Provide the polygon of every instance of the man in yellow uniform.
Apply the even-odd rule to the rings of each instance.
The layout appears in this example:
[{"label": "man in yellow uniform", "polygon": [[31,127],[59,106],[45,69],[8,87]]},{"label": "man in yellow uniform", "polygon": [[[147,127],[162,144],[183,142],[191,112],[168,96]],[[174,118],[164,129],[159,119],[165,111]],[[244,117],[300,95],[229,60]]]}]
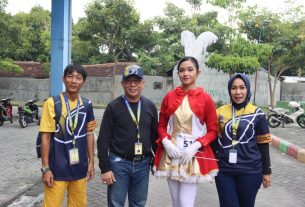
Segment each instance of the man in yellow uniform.
[{"label": "man in yellow uniform", "polygon": [[[62,202],[66,189],[68,192],[68,206],[81,206],[83,207],[87,205],[86,192],[86,183],[92,180],[94,176],[94,139],[93,132],[96,126],[96,122],[94,118],[92,102],[85,98],[78,95],[85,82],[87,74],[83,67],[77,64],[69,64],[64,71],[63,81],[67,90],[58,96],[48,98],[45,102],[43,106],[40,129],[42,140],[41,150],[42,168],[42,179],[45,185],[45,194],[43,204],[44,207],[53,207],[62,206]],[[57,104],[61,104],[60,107],[56,107]],[[61,108],[59,112],[55,109]]]}]

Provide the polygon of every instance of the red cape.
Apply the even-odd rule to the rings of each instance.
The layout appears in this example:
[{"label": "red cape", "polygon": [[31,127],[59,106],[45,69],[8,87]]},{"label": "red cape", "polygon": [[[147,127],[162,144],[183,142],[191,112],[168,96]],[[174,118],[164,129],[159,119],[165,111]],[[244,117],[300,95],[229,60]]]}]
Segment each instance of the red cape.
[{"label": "red cape", "polygon": [[160,111],[158,127],[158,138],[156,142],[158,146],[156,153],[154,165],[158,168],[162,155],[164,149],[162,143],[163,138],[168,137],[168,139],[171,139],[171,135],[167,133],[168,121],[170,117],[177,109],[181,105],[183,98],[187,95],[191,110],[199,119],[201,123],[203,123],[206,125],[207,133],[203,136],[196,139],[203,145],[203,152],[199,152],[195,155],[198,157],[209,158],[205,159],[196,158],[200,166],[200,170],[203,175],[208,173],[213,170],[217,170],[218,166],[211,148],[209,144],[216,139],[217,135],[217,120],[216,109],[214,103],[212,99],[208,94],[204,92],[202,88],[197,88],[184,92],[181,87],[178,87],[168,93],[163,99]]}]

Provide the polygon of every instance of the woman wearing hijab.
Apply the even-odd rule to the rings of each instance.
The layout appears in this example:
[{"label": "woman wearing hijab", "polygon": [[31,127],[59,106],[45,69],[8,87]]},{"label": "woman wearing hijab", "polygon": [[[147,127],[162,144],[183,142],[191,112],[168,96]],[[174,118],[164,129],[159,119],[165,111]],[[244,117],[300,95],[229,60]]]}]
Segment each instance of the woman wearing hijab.
[{"label": "woman wearing hijab", "polygon": [[236,74],[228,81],[228,91],[232,102],[217,109],[218,131],[218,137],[215,154],[218,160],[219,172],[215,179],[220,203],[220,207],[254,207],[256,195],[261,184],[266,188],[271,185],[271,180],[270,176],[271,172],[269,150],[269,144],[271,141],[271,137],[265,115],[261,109],[253,105],[249,102],[251,97],[249,78],[243,74]]},{"label": "woman wearing hijab", "polygon": [[197,188],[198,183],[211,182],[218,171],[218,167],[210,143],[216,139],[217,135],[217,129],[216,110],[212,99],[202,88],[196,87],[196,80],[200,71],[198,62],[194,57],[183,57],[178,64],[178,75],[181,81],[181,85],[168,93],[165,97],[161,106],[158,127],[158,132],[159,136],[157,142],[158,146],[155,158],[155,176],[167,178],[172,200],[172,207],[190,207],[194,206]]}]

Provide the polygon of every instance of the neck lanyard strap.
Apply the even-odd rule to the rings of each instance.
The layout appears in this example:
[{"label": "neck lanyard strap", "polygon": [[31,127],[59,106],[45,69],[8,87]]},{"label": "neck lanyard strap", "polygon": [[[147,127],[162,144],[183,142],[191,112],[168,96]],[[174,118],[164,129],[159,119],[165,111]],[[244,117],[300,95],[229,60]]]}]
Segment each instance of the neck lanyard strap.
[{"label": "neck lanyard strap", "polygon": [[78,122],[78,118],[79,112],[80,102],[79,98],[78,98],[76,114],[75,113],[74,123],[73,121],[70,108],[67,96],[65,94],[64,96],[65,102],[68,114],[69,124],[70,129],[71,127],[72,137],[73,138],[72,142],[75,148],[75,143],[74,130],[76,129]]},{"label": "neck lanyard strap", "polygon": [[137,110],[137,119],[133,112],[126,97],[124,95],[123,97],[124,101],[127,108],[132,119],[136,126],[137,130],[137,138],[139,142],[140,137],[139,128],[140,115],[141,111],[141,99],[138,103]]},{"label": "neck lanyard strap", "polygon": [[241,119],[244,113],[245,109],[244,107],[243,112],[241,116],[239,116],[238,120],[236,123],[235,110],[234,106],[232,106],[232,136],[233,134],[232,139],[232,143],[233,149],[234,147],[237,143],[237,137],[236,139],[237,131],[238,127]]}]

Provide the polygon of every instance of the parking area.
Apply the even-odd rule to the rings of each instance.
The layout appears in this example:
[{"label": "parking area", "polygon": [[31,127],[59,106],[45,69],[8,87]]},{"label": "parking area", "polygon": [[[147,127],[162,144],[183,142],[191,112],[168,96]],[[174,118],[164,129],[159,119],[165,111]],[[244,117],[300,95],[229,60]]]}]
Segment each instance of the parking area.
[{"label": "parking area", "polygon": [[[43,186],[41,182],[40,160],[36,158],[35,143],[38,127],[37,125],[32,124],[25,128],[21,128],[16,121],[12,124],[5,122],[4,126],[0,127],[0,189],[0,206],[8,206],[9,203],[11,207],[22,206],[40,206],[43,195]],[[305,200],[305,178],[304,174],[305,170],[305,164],[285,154],[280,153],[277,149],[270,147],[271,158],[273,171],[272,178],[272,186],[267,189],[260,189],[257,200],[256,206],[261,207],[271,207],[304,206]],[[147,206],[171,206],[170,196],[166,180],[154,178],[152,175],[150,179],[149,196]],[[88,184],[88,206],[106,206],[106,186],[101,183],[100,180],[97,158],[95,163],[96,175],[92,183]],[[218,206],[218,199],[214,182],[199,185],[196,201],[196,206]],[[296,125],[287,126],[283,128],[270,129],[273,134],[301,146],[305,146],[304,130]],[[95,109],[96,118],[100,124],[103,112],[103,109]]]}]

